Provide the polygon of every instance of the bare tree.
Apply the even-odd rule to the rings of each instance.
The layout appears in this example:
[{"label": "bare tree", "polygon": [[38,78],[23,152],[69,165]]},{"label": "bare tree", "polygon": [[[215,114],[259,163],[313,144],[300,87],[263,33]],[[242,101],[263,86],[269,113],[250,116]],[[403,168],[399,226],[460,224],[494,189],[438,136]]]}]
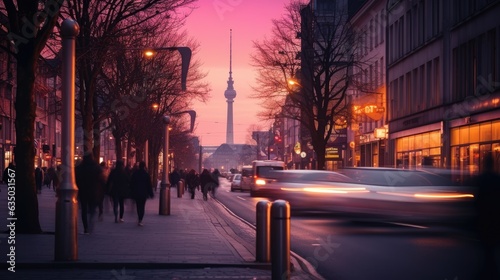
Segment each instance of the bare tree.
[{"label": "bare tree", "polygon": [[15,101],[16,119],[15,123],[16,131],[16,147],[15,160],[17,173],[15,178],[16,192],[16,205],[14,213],[17,218],[16,227],[16,233],[40,233],[41,229],[38,216],[38,204],[35,186],[34,169],[34,160],[35,156],[34,145],[34,124],[36,115],[35,92],[35,77],[40,55],[57,21],[63,0],[32,1],[19,1],[3,0],[0,10],[8,16],[7,35],[7,40],[12,43],[11,47],[6,49],[16,60],[16,68],[17,87]]},{"label": "bare tree", "polygon": [[90,0],[77,0],[69,2],[68,15],[79,23],[81,30],[77,38],[77,69],[78,91],[78,105],[82,119],[82,126],[84,133],[84,152],[92,152],[95,156],[99,156],[100,128],[97,93],[97,78],[109,54],[114,51],[112,41],[116,38],[127,35],[131,32],[144,31],[137,26],[148,26],[149,21],[162,18],[163,28],[168,28],[176,24],[181,24],[185,15],[177,16],[176,12],[181,8],[191,5],[196,0],[147,0],[143,1],[127,0],[112,0],[108,1]]},{"label": "bare tree", "polygon": [[[264,110],[260,113],[263,118],[267,118],[276,116],[296,120],[301,123],[302,144],[310,143],[314,148],[317,159],[317,169],[325,169],[325,149],[331,138],[332,134],[336,134],[338,130],[345,128],[351,113],[346,97],[350,83],[350,78],[351,67],[357,67],[359,62],[354,61],[353,54],[356,47],[356,34],[348,23],[347,7],[338,6],[335,10],[327,14],[319,14],[312,11],[310,5],[305,6],[296,1],[287,6],[287,14],[282,18],[273,22],[273,38],[253,43],[257,53],[252,57],[253,65],[259,70],[258,85],[255,89],[254,97],[262,100]],[[294,78],[296,86],[290,86],[289,81],[290,76]]]}]

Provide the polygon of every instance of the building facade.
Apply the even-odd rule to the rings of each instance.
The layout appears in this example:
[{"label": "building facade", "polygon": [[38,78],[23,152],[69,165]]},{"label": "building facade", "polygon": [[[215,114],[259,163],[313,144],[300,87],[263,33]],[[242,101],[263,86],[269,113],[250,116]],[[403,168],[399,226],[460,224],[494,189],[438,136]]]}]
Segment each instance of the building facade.
[{"label": "building facade", "polygon": [[387,149],[388,127],[386,121],[386,74],[385,49],[386,45],[385,34],[386,0],[369,0],[355,13],[350,22],[358,36],[355,59],[361,67],[353,67],[352,72],[353,86],[350,90],[349,97],[352,108],[352,116],[348,133],[349,150],[346,165],[351,166],[364,166],[375,167],[386,166],[388,153]]},{"label": "building facade", "polygon": [[499,100],[500,90],[500,22],[498,18],[500,11],[500,1],[485,0],[481,1],[422,0],[418,1],[387,1],[387,96],[390,162],[395,166],[405,168],[419,168],[425,166],[431,166],[451,169],[456,180],[463,181],[469,176],[479,172],[483,156],[489,152],[493,152],[498,162],[500,154],[500,108]]}]

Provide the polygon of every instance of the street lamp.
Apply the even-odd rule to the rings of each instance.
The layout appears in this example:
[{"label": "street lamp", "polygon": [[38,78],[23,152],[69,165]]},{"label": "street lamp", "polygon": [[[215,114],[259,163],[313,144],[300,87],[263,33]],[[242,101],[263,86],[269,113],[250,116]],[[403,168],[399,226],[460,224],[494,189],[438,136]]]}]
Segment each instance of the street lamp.
[{"label": "street lamp", "polygon": [[56,215],[55,238],[55,261],[76,261],[78,257],[77,226],[78,205],[77,196],[78,190],[76,186],[74,168],[75,134],[75,39],[79,32],[79,26],[75,20],[65,19],[61,26],[63,64],[62,65],[62,97],[63,103],[62,122],[62,143],[61,147],[63,168],[61,185],[57,190]]},{"label": "street lamp", "polygon": [[169,130],[170,116],[163,116],[164,132],[163,155],[163,170],[161,186],[160,190],[159,213],[161,215],[170,215],[170,184],[168,176],[169,164],[168,154],[169,148]]},{"label": "street lamp", "polygon": [[[159,211],[159,215],[170,215],[170,191],[169,172],[170,171],[169,164],[169,130],[170,132],[169,125],[171,120],[170,116],[163,116],[164,132],[163,155],[163,162],[162,179],[160,191]],[[194,123],[196,115],[196,112],[192,110],[188,110],[174,114],[176,115],[184,113],[188,113],[191,117],[191,124],[190,131],[192,132],[194,128]]]},{"label": "street lamp", "polygon": [[140,49],[144,51],[144,55],[148,57],[150,57],[154,56],[157,51],[172,50],[178,50],[181,55],[182,62],[181,69],[181,80],[182,90],[186,90],[187,76],[188,71],[192,53],[191,49],[188,47],[155,47],[157,48],[153,48],[145,50]]}]

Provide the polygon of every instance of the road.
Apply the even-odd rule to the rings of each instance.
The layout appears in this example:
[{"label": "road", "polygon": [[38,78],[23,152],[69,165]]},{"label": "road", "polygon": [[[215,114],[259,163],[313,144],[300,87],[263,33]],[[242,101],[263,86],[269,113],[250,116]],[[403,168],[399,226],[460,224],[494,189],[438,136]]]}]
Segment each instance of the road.
[{"label": "road", "polygon": [[[471,233],[466,230],[435,225],[423,225],[401,224],[386,222],[368,222],[352,221],[335,217],[330,214],[311,213],[291,216],[291,249],[315,267],[318,273],[327,279],[349,280],[384,279],[428,279],[451,280],[476,279],[480,256],[478,242]],[[264,198],[251,197],[247,192],[230,192],[228,181],[223,180],[217,196],[218,200],[238,216],[252,224],[255,224],[255,204]]]}]

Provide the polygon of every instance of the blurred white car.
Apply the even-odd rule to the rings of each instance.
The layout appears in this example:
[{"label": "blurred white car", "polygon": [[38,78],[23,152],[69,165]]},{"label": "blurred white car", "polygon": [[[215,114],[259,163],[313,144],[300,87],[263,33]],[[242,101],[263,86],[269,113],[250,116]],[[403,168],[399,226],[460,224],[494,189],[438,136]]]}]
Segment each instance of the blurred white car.
[{"label": "blurred white car", "polygon": [[400,222],[435,222],[462,222],[469,221],[473,216],[473,189],[470,187],[454,185],[444,177],[420,171],[385,168],[350,168],[341,169],[337,172],[313,170],[289,170],[272,172],[274,180],[260,188],[260,194],[271,199],[283,199],[289,201],[292,211],[326,211],[341,214],[358,219],[381,219]]},{"label": "blurred white car", "polygon": [[232,178],[231,185],[231,190],[232,192],[236,190],[238,190],[242,191],[241,184],[242,175],[240,174],[234,174]]}]

